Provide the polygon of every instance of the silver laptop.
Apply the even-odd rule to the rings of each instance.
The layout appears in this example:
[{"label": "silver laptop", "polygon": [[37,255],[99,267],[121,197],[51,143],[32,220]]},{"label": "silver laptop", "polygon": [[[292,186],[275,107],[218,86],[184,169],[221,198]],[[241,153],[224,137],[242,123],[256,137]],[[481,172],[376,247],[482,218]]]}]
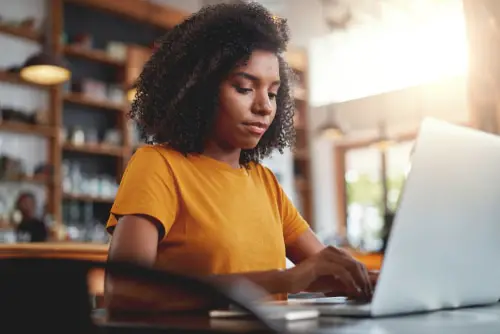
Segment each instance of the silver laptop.
[{"label": "silver laptop", "polygon": [[362,304],[339,302],[339,298],[325,299],[313,303],[323,315],[369,316],[373,317],[422,312],[496,303],[500,296],[500,267],[498,260],[500,253],[500,137],[433,119],[425,119],[422,123],[411,159],[411,169],[406,180],[392,229],[378,283],[371,304]]}]

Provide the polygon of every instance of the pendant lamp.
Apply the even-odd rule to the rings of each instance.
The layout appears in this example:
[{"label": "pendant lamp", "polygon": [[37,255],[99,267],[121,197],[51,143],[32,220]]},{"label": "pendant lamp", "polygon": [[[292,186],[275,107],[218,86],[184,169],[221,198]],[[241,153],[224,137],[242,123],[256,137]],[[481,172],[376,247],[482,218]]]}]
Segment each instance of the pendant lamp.
[{"label": "pendant lamp", "polygon": [[332,140],[336,140],[341,138],[344,136],[344,132],[336,119],[335,115],[336,115],[335,111],[328,109],[327,112],[327,120],[319,127],[318,132],[319,136],[326,139]]},{"label": "pendant lamp", "polygon": [[27,59],[20,71],[21,78],[29,82],[41,85],[58,85],[70,79],[71,73],[61,57],[54,54],[52,45],[51,34],[49,22],[51,22],[49,15],[46,19],[46,23],[43,44],[43,48],[42,52],[33,55]]},{"label": "pendant lamp", "polygon": [[41,85],[58,85],[70,79],[71,73],[60,58],[45,52],[36,54],[27,59],[20,71],[20,75],[24,80]]},{"label": "pendant lamp", "polygon": [[373,143],[373,146],[377,148],[381,151],[386,151],[388,148],[396,143],[396,141],[392,138],[387,135],[386,126],[384,122],[381,122],[379,126],[379,136],[377,140]]},{"label": "pendant lamp", "polygon": [[137,89],[135,87],[131,87],[127,92],[127,100],[131,103],[135,100],[136,92],[137,94]]}]

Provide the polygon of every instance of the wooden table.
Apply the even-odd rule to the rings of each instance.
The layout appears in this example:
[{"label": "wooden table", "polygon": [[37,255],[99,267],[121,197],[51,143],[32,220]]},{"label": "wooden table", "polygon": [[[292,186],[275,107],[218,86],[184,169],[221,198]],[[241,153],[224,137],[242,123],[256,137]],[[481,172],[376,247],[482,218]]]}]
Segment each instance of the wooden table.
[{"label": "wooden table", "polygon": [[55,258],[77,259],[99,261],[105,261],[107,256],[108,248],[107,244],[78,243],[74,242],[47,242],[45,243],[26,243],[4,244],[0,244],[0,258],[24,257],[28,256],[30,257]]},{"label": "wooden table", "polygon": [[[283,327],[285,333],[325,333],[348,334],[416,334],[425,333],[442,334],[487,334],[500,333],[500,304],[491,306],[470,308],[448,311],[440,311],[431,313],[374,319],[364,319],[341,317],[322,317],[316,320],[294,321],[286,323]],[[236,320],[236,319],[217,320],[201,314],[193,315],[144,315],[108,316],[103,312],[98,312],[94,315],[95,323],[100,326],[129,327],[127,333],[148,333],[147,328],[164,329],[165,333],[178,330],[198,332],[252,333],[259,332],[265,333],[271,331],[255,320],[247,319]],[[132,331],[130,326],[136,326],[137,331]],[[154,331],[158,334],[163,331]]]},{"label": "wooden table", "polygon": [[[45,243],[27,243],[5,244],[0,244],[0,258],[26,257],[57,258],[86,260],[99,261],[106,261],[109,245],[105,244],[79,243],[73,242],[49,242]],[[381,266],[382,258],[381,254],[367,254],[348,249],[351,254],[360,261],[364,263],[371,270],[379,270]],[[89,273],[89,284],[91,293],[102,296],[104,288],[104,272],[100,269],[95,269]]]}]

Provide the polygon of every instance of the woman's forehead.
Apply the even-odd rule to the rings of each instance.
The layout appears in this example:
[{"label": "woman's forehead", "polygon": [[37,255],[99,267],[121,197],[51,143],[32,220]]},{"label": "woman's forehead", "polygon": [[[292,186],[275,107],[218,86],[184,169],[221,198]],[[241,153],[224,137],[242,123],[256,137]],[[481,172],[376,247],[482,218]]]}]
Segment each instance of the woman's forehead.
[{"label": "woman's forehead", "polygon": [[247,61],[240,64],[233,70],[232,74],[236,75],[247,74],[248,78],[246,79],[250,79],[253,77],[257,79],[269,81],[273,82],[275,81],[279,81],[280,78],[279,73],[279,62],[278,57],[274,53],[266,51],[254,51],[250,56]]}]

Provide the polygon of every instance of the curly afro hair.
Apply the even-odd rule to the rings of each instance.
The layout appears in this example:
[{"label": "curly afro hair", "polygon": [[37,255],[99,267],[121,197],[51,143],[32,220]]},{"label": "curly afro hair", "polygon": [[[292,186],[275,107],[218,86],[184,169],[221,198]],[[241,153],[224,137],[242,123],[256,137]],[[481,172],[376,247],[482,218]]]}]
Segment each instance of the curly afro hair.
[{"label": "curly afro hair", "polygon": [[243,150],[240,156],[240,163],[246,167],[251,162],[259,162],[277,149],[282,153],[284,148],[294,145],[295,132],[293,124],[294,101],[291,95],[291,85],[293,74],[283,57],[289,38],[288,27],[285,20],[276,18],[258,3],[242,4],[223,4],[205,7],[171,30],[159,42],[159,46],[145,66],[136,83],[137,93],[130,112],[131,118],[137,122],[142,137],[146,142],[164,144],[184,154],[202,153],[208,136],[213,126],[218,106],[219,86],[235,66],[248,59],[254,50],[263,50],[275,53],[279,59],[281,85],[277,94],[277,109],[275,119],[255,149]]}]

